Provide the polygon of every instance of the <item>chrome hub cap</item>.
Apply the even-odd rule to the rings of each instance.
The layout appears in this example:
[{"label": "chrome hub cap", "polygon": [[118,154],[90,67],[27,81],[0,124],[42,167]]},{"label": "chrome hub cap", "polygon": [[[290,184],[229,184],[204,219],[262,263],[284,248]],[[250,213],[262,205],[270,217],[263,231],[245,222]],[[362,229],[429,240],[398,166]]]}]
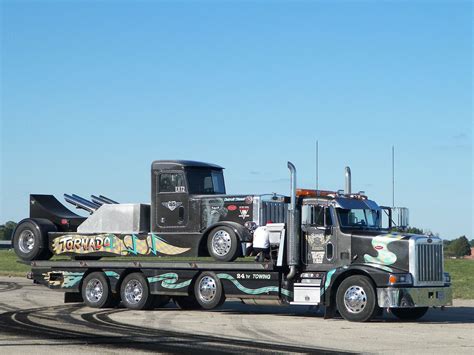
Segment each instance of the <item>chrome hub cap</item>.
[{"label": "chrome hub cap", "polygon": [[217,288],[216,282],[214,278],[207,276],[205,276],[200,280],[199,285],[199,296],[202,301],[206,302],[210,302],[214,299],[216,294]]},{"label": "chrome hub cap", "polygon": [[346,291],[344,295],[344,304],[347,310],[352,313],[359,313],[363,311],[367,304],[367,296],[363,288],[359,286],[350,286]]},{"label": "chrome hub cap", "polygon": [[140,302],[143,297],[143,287],[141,283],[137,280],[130,280],[126,285],[124,293],[126,300],[129,304],[136,304]]},{"label": "chrome hub cap", "polygon": [[212,240],[212,247],[215,254],[219,256],[224,256],[229,253],[232,244],[230,234],[223,230],[219,230],[213,235]]},{"label": "chrome hub cap", "polygon": [[29,230],[25,230],[20,234],[18,246],[21,252],[25,253],[26,254],[31,252],[32,251],[35,244],[35,238],[33,232]]},{"label": "chrome hub cap", "polygon": [[96,303],[100,301],[103,296],[103,285],[101,281],[97,279],[90,279],[86,286],[86,297],[88,301],[92,303]]}]

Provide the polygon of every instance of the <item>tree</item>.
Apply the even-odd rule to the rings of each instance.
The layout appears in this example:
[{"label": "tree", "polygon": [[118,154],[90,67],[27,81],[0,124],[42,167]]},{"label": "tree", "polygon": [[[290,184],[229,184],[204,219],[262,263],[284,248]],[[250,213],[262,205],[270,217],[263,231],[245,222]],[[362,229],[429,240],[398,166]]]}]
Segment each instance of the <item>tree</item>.
[{"label": "tree", "polygon": [[4,224],[6,225],[0,225],[0,240],[11,240],[13,232],[17,224],[18,223],[16,223],[12,221],[9,221]]},{"label": "tree", "polygon": [[468,240],[465,236],[462,236],[450,242],[446,249],[446,255],[449,256],[462,257],[467,255],[471,255],[471,247]]}]

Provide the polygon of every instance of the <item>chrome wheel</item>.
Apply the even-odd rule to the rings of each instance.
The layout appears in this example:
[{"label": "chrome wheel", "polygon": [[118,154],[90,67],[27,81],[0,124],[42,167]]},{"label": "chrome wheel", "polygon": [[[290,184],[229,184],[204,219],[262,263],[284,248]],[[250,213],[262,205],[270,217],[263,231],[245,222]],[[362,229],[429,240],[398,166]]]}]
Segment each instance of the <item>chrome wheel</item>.
[{"label": "chrome wheel", "polygon": [[94,279],[89,280],[89,281],[86,286],[86,292],[85,292],[87,300],[91,303],[95,303],[99,302],[102,298],[104,293],[104,288],[102,282],[99,280],[94,278]]},{"label": "chrome wheel", "polygon": [[206,276],[200,280],[199,285],[199,297],[201,301],[206,302],[211,302],[215,298],[217,290],[217,286],[216,281],[212,277]]},{"label": "chrome wheel", "polygon": [[143,296],[143,285],[138,280],[134,280],[132,279],[126,284],[124,292],[124,297],[125,295],[126,301],[130,304],[137,304],[142,300]]},{"label": "chrome wheel", "polygon": [[212,238],[212,247],[215,254],[219,256],[224,256],[228,254],[231,248],[232,244],[232,240],[230,234],[224,230],[217,230],[219,231],[215,232]]},{"label": "chrome wheel", "polygon": [[30,253],[33,249],[35,244],[35,238],[34,233],[30,230],[24,230],[20,235],[19,237],[18,246],[21,252],[26,254]]},{"label": "chrome wheel", "polygon": [[362,287],[358,286],[351,286],[345,291],[344,298],[344,305],[347,310],[351,313],[359,313],[363,311],[367,304],[367,297],[366,293]]}]

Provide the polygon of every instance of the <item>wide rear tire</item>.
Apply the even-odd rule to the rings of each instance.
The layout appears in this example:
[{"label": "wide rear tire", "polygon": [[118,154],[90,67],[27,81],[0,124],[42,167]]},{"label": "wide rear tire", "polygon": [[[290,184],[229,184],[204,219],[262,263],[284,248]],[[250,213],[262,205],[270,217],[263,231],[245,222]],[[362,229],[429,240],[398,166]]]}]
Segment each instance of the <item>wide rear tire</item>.
[{"label": "wide rear tire", "polygon": [[229,262],[234,260],[238,257],[239,253],[239,241],[237,236],[235,232],[230,227],[224,226],[218,226],[212,230],[208,236],[207,246],[209,254],[213,258],[218,261],[225,262]]},{"label": "wide rear tire", "polygon": [[20,259],[25,261],[40,260],[47,260],[51,258],[52,254],[48,246],[48,233],[51,232],[57,231],[56,227],[51,221],[39,219],[37,220],[29,219],[25,219],[16,226],[12,240],[13,247],[15,252]]}]

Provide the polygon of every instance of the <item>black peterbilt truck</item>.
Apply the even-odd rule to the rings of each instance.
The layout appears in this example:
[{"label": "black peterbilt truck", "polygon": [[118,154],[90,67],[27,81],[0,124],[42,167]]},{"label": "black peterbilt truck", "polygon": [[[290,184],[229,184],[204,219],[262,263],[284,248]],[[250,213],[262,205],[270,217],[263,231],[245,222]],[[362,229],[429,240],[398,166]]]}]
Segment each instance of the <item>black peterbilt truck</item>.
[{"label": "black peterbilt truck", "polygon": [[[75,215],[51,195],[30,195],[30,217],[20,222],[14,232],[13,242],[16,253],[23,262],[32,264],[30,276],[35,282],[65,292],[65,302],[83,302],[92,307],[112,307],[121,302],[130,309],[146,309],[163,305],[172,298],[178,307],[185,309],[212,309],[218,307],[228,298],[238,298],[244,302],[298,305],[324,305],[326,318],[333,317],[337,311],[348,321],[368,321],[385,308],[401,319],[416,319],[422,317],[430,307],[443,307],[452,304],[450,278],[443,268],[442,239],[435,237],[391,232],[391,209],[379,206],[361,193],[353,194],[350,187],[350,170],[346,170],[346,190],[337,192],[296,189],[296,170],[292,163],[287,163],[291,173],[291,192],[289,197],[275,195],[226,195],[222,168],[216,165],[186,161],[154,161],[151,171],[151,204],[119,204],[103,196],[92,196],[92,202],[75,195],[65,195],[65,200],[92,213],[88,218]],[[249,255],[254,229],[265,225],[270,245],[271,260],[264,262],[233,261],[238,257]],[[196,256],[211,255],[216,261],[200,261]],[[388,228],[382,228],[382,218],[385,212],[388,216]],[[53,256],[69,256],[72,260],[48,260]],[[159,256],[189,257],[167,261]],[[122,256],[126,258],[113,258],[99,259],[106,256]]]}]

